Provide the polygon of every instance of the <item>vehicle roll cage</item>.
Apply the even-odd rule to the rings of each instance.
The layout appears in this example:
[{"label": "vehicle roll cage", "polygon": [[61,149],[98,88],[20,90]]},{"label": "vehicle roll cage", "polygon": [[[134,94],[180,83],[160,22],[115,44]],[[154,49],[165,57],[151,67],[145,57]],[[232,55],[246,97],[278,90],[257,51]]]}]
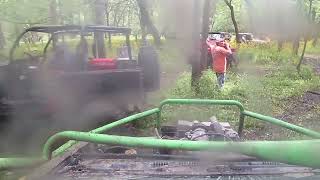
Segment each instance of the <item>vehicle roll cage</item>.
[{"label": "vehicle roll cage", "polygon": [[83,26],[75,25],[49,25],[47,26],[37,26],[31,27],[23,31],[17,38],[12,47],[10,51],[9,58],[10,61],[14,61],[13,56],[16,49],[19,45],[20,41],[25,34],[29,32],[38,32],[51,34],[51,36],[46,44],[44,49],[43,52],[44,56],[47,52],[47,50],[50,45],[53,41],[54,37],[59,34],[70,33],[75,33],[80,34],[83,38],[84,34],[91,33],[104,33],[117,34],[115,33],[124,34],[126,37],[126,44],[128,48],[129,59],[132,60],[132,54],[130,42],[131,28],[119,27],[104,26],[94,25]]},{"label": "vehicle roll cage", "polygon": [[[57,157],[64,153],[79,141],[100,144],[108,144],[131,147],[157,148],[164,149],[169,149],[193,151],[208,151],[231,152],[255,157],[263,160],[280,162],[295,165],[316,168],[320,168],[320,158],[319,154],[320,146],[320,133],[315,131],[292,124],[272,117],[266,116],[246,110],[240,102],[232,100],[189,99],[168,99],[161,102],[158,107],[136,114],[130,116],[98,128],[88,132],[66,131],[57,133],[49,138],[43,147],[42,156],[36,157],[32,157],[0,158],[0,170],[14,168],[32,166],[48,161],[53,157]],[[237,107],[240,113],[238,128],[238,132],[241,137],[245,121],[245,117],[249,117],[260,121],[268,123],[287,129],[291,130],[299,134],[307,136],[312,139],[306,140],[274,141],[221,142],[213,141],[196,141],[159,139],[147,137],[134,137],[110,135],[104,133],[112,129],[125,124],[145,119],[147,117],[154,115],[150,120],[153,120],[155,126],[160,132],[161,122],[161,115],[164,107],[170,105],[190,105],[225,106],[232,106]],[[61,139],[69,141],[54,151],[53,145]]]}]

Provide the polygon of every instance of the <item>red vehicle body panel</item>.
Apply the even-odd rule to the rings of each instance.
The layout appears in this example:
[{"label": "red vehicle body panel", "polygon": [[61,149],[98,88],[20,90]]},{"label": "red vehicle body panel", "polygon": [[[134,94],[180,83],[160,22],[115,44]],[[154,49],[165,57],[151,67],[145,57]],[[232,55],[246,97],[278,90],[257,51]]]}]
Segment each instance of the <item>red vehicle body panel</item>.
[{"label": "red vehicle body panel", "polygon": [[117,68],[116,59],[114,58],[96,58],[89,61],[89,70],[102,70],[115,69]]}]

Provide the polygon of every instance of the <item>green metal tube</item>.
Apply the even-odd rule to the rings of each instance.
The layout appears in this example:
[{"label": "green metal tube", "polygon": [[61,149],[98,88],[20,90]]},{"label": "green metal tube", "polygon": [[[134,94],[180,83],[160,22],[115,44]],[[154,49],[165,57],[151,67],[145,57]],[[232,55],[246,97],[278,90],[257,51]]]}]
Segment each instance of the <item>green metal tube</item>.
[{"label": "green metal tube", "polygon": [[[23,167],[31,166],[45,162],[46,159],[40,158],[0,158],[0,170],[12,168],[16,168]],[[90,131],[92,133],[103,133],[115,127],[131,122],[135,120],[155,114],[159,112],[158,108],[154,109],[152,109],[144,112],[133,115],[106,125]],[[71,140],[61,146],[52,153],[53,157],[55,157],[65,152],[71,147],[77,143],[77,141],[73,140]]]},{"label": "green metal tube", "polygon": [[[239,108],[240,112],[239,127],[243,127],[244,119],[240,119],[245,117],[241,116],[244,109],[243,105],[239,102],[234,100],[217,100],[199,99],[168,99],[166,100],[165,100],[160,103],[160,108],[159,106],[160,112],[158,113],[157,122],[157,127],[158,129],[161,125],[161,114],[162,110],[165,105],[174,105],[178,104],[191,105],[221,105],[236,106]],[[241,130],[243,129],[239,128],[240,131],[243,131]],[[242,133],[240,132],[239,132],[240,134]]]},{"label": "green metal tube", "polygon": [[[92,133],[104,133],[113,128],[123,125],[141,118],[145,117],[158,113],[160,110],[158,108],[154,108],[156,109],[153,109],[136,114],[125,118],[114,122],[90,131]],[[68,142],[61,146],[53,152],[53,155],[54,157],[58,155],[63,153],[72,146],[78,142],[75,141],[68,141]]]},{"label": "green metal tube", "polygon": [[289,123],[278,119],[267,116],[252,112],[248,111],[244,111],[243,114],[250,117],[255,118],[262,121],[266,122],[289,129],[296,132],[310,137],[319,139],[320,137],[320,133],[295,125]]},{"label": "green metal tube", "polygon": [[170,105],[177,104],[195,105],[228,105],[237,106],[241,112],[244,111],[244,107],[243,106],[240,102],[233,100],[216,100],[198,99],[168,99],[163,101],[162,101],[159,108],[160,108],[160,112],[162,110],[163,106],[170,104]]},{"label": "green metal tube", "polygon": [[50,149],[56,140],[68,138],[79,141],[83,141],[102,144],[108,144],[121,145],[131,147],[159,148],[166,149],[175,149],[193,151],[202,151],[200,150],[223,152],[233,152],[255,157],[261,159],[285,163],[316,168],[320,168],[320,158],[319,154],[320,150],[320,140],[289,141],[264,141],[242,142],[224,142],[202,141],[191,141],[171,140],[155,139],[136,137],[131,137],[108,135],[81,132],[66,131],[57,134],[51,137],[46,143],[43,150],[43,156],[48,159],[50,159],[51,153]]},{"label": "green metal tube", "polygon": [[69,141],[61,146],[55,150],[54,150],[52,154],[53,154],[53,157],[55,157],[59,155],[64,153],[65,152],[74,145],[77,144],[77,141],[72,140],[70,141]]},{"label": "green metal tube", "polygon": [[159,110],[160,109],[157,108],[153,109],[136,114],[122,119],[106,125],[102,127],[95,129],[90,132],[94,133],[103,133],[111,129],[128,123],[139,119],[142,118],[155,114],[159,112]]},{"label": "green metal tube", "polygon": [[46,159],[42,158],[31,158],[17,157],[14,157],[10,158],[0,158],[0,170],[4,170],[14,168],[21,168],[26,167],[35,166],[42,163],[46,161]]},{"label": "green metal tube", "polygon": [[[68,134],[65,134],[65,138],[73,139],[59,148],[52,153],[54,157],[63,153],[72,146],[78,142],[76,140],[92,142],[97,142],[96,138],[90,139],[82,139],[85,137],[89,134],[93,137],[94,133],[103,133],[113,128],[139,119],[145,117],[155,114],[157,114],[156,122],[157,127],[160,127],[161,111],[164,105],[169,104],[187,104],[210,105],[233,105],[237,106],[240,110],[240,119],[239,130],[242,131],[243,124],[245,115],[251,117],[283,127],[308,136],[316,138],[320,138],[320,133],[291,124],[274,118],[262,115],[248,111],[245,111],[241,103],[237,101],[227,100],[214,100],[180,99],[169,99],[162,102],[159,108],[154,109],[147,111],[128,117],[91,131],[83,137],[81,132],[78,137],[74,134],[77,132],[72,132],[72,135]],[[0,158],[0,168],[4,169],[14,167],[21,167],[27,165],[32,165],[40,160],[43,161],[42,157],[38,159],[32,158]],[[267,154],[271,154],[270,161],[273,157],[278,157],[274,153],[278,151],[268,153],[268,151],[263,151],[262,150],[260,154],[261,147],[267,146],[264,148],[274,150],[269,142],[254,142],[257,144],[253,144],[250,142],[252,146],[253,145],[259,144],[259,151],[255,151],[259,156],[257,157],[264,157],[269,155]],[[56,139],[60,139],[63,135],[59,134],[50,138],[47,142],[44,148],[44,152],[51,155],[51,142],[54,143]],[[156,145],[151,143],[150,139],[146,142],[150,142],[151,144],[143,144],[144,138],[133,138],[134,142],[142,142],[142,147],[167,148],[173,148],[171,147],[163,147],[166,145]],[[112,143],[122,145],[120,144],[129,146],[130,144],[127,138],[131,137],[123,137],[125,138],[123,141],[115,142],[108,139],[107,141],[103,141],[100,143]],[[305,148],[312,147],[313,143],[318,143],[318,141],[303,141],[301,147]],[[299,144],[300,141],[289,141],[287,142],[279,142],[279,145],[288,145],[292,143]],[[302,160],[304,157],[300,156],[301,159],[294,159],[294,163]],[[278,161],[285,156],[280,155],[279,159],[275,158],[272,160]],[[283,159],[282,163],[283,162],[292,162],[287,159]],[[182,148],[188,150],[189,147],[183,146]],[[285,149],[288,151],[286,147],[281,146],[281,148]],[[296,148],[293,146],[289,146],[294,150]],[[242,149],[241,148],[240,144],[236,148]],[[162,141],[162,143],[170,143],[166,141]],[[138,144],[134,144],[131,146],[139,146]],[[242,152],[243,152],[249,148],[244,148]],[[315,154],[310,154],[310,158]],[[272,141],[273,145],[277,143]],[[105,135],[106,138],[111,136]],[[250,154],[254,154],[251,150]],[[117,137],[116,135],[111,137]],[[297,155],[293,152],[292,154]],[[310,144],[308,146],[305,144]],[[179,143],[180,141],[175,142]],[[196,142],[197,144],[200,142]],[[173,147],[176,148],[177,146]]]}]

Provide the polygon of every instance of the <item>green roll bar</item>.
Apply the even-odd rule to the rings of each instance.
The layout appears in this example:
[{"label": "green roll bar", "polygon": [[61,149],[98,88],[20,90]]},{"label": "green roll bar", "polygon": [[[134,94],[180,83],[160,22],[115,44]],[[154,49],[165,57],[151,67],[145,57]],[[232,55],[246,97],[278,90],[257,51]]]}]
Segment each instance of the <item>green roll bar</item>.
[{"label": "green roll bar", "polygon": [[161,113],[165,105],[210,105],[229,106],[237,106],[240,111],[239,126],[238,130],[238,134],[241,136],[243,128],[244,120],[244,116],[243,111],[244,113],[244,108],[242,104],[240,102],[233,100],[218,100],[198,99],[168,99],[166,100],[165,100],[160,103],[158,115],[157,120],[157,126],[158,128],[162,125],[160,124],[161,120]]},{"label": "green roll bar", "polygon": [[200,151],[202,150],[218,152],[231,152],[238,153],[259,158],[260,159],[273,161],[309,167],[320,168],[320,158],[319,154],[320,150],[320,140],[287,141],[272,141],[232,142],[195,141],[168,140],[160,139],[153,139],[142,137],[133,137],[99,134],[71,131],[64,131],[66,132],[61,132],[49,138],[44,147],[43,152],[44,158],[49,160],[51,157],[51,153],[50,149],[54,143],[61,139],[66,139],[66,138],[74,140],[103,144],[110,144],[121,145],[131,147],[157,148],[166,149],[186,150],[191,151]]},{"label": "green roll bar", "polygon": [[[44,156],[40,159],[44,161],[49,160],[51,156],[55,157],[61,154],[67,150],[78,141],[83,141],[99,143],[108,143],[120,145],[134,146],[151,147],[157,148],[159,143],[163,143],[163,147],[170,149],[174,149],[179,148],[187,150],[189,145],[199,144],[203,144],[203,142],[185,142],[180,146],[165,146],[168,144],[179,142],[181,141],[178,141],[163,140],[159,141],[150,140],[148,141],[144,138],[134,137],[125,137],[121,138],[118,136],[98,135],[118,126],[135,121],[148,116],[156,114],[157,116],[155,125],[159,128],[161,125],[161,113],[165,105],[215,105],[234,106],[238,107],[240,111],[239,126],[238,132],[241,136],[244,125],[244,121],[246,116],[286,128],[296,132],[313,138],[320,139],[320,133],[298,126],[282,121],[278,119],[244,110],[243,106],[240,102],[232,100],[212,100],[190,99],[169,99],[162,102],[159,107],[127,117],[91,131],[87,133],[79,132],[65,132],[59,133],[49,138],[49,139],[45,145],[43,151]],[[300,146],[304,148],[313,147],[312,149],[319,153],[318,146],[314,146],[311,144],[319,144],[318,140],[314,140],[312,141],[295,141],[273,142],[256,142],[230,143],[233,144],[237,144],[237,148],[243,147],[242,143],[248,145],[253,148],[259,147],[256,152],[262,152],[257,154],[251,153],[252,156],[259,155],[258,157],[300,165],[304,165],[312,167],[320,167],[319,164],[315,163],[311,164],[306,162],[302,162],[304,157],[302,157],[300,151],[299,153],[293,150],[290,157],[282,153],[278,156],[276,156],[277,153],[291,143],[296,146]],[[0,170],[14,167],[20,167],[17,159],[7,158],[0,158]],[[55,140],[59,139],[62,137],[71,140],[56,150],[52,153],[51,148]],[[206,149],[208,148],[213,151],[216,150],[220,150],[213,144],[220,144],[222,148],[227,148],[224,150],[228,150],[227,146],[225,142],[208,142]],[[275,150],[274,148],[282,148],[272,152],[261,150],[266,146],[270,149]],[[268,154],[272,154],[272,157],[276,157],[276,159],[270,159]],[[31,165],[34,159],[29,159],[28,163]],[[293,156],[293,154],[300,158],[294,160]],[[309,153],[311,160],[314,153]],[[201,150],[203,149],[196,148],[193,150]],[[240,153],[249,154],[242,151]],[[266,153],[266,155],[261,155],[261,153]],[[115,138],[114,140],[110,140],[110,138]],[[27,159],[23,159],[25,163]],[[273,149],[270,147],[275,146]],[[135,143],[129,143],[131,142],[137,142]],[[316,159],[319,157],[313,157]],[[144,143],[146,140],[147,144]],[[303,152],[306,153],[307,150]]]},{"label": "green roll bar", "polygon": [[239,108],[240,114],[239,120],[238,131],[239,136],[241,136],[243,130],[245,117],[251,117],[261,121],[266,122],[285,128],[310,137],[319,139],[320,137],[320,133],[292,124],[286,122],[272,117],[266,116],[256,113],[248,111],[245,110],[243,105],[240,102],[232,100],[213,100],[191,99],[168,99],[161,102],[160,105],[157,120],[157,127],[161,126],[160,121],[161,123],[161,113],[165,105],[183,105],[181,104],[188,105],[216,105],[231,106],[235,106]]}]

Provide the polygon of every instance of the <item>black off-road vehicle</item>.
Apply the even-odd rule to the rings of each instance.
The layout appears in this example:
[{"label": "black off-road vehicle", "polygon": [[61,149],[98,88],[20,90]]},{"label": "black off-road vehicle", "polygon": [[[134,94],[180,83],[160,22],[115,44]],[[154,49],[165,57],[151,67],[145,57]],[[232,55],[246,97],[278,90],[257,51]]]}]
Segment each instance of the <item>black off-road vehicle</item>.
[{"label": "black off-road vehicle", "polygon": [[[144,101],[146,92],[155,90],[159,88],[159,70],[158,57],[155,49],[150,46],[142,46],[139,50],[137,61],[134,59],[130,42],[131,29],[127,28],[100,26],[85,26],[69,25],[67,26],[38,26],[27,29],[18,37],[11,50],[9,60],[7,64],[0,66],[0,113],[1,117],[10,117],[18,115],[24,117],[37,115],[57,115],[59,119],[79,118],[88,120],[88,118],[99,117],[118,111],[127,112],[131,107],[137,109]],[[101,39],[95,38],[99,34],[104,36],[102,37],[113,36],[119,38],[121,34],[123,44],[118,49],[117,53],[107,52],[107,56],[102,56],[98,49],[101,49]],[[37,46],[42,47],[42,52],[21,52],[21,50],[26,51],[28,42],[23,42],[27,33],[43,33],[42,41],[47,40],[46,44],[39,42]]]}]

